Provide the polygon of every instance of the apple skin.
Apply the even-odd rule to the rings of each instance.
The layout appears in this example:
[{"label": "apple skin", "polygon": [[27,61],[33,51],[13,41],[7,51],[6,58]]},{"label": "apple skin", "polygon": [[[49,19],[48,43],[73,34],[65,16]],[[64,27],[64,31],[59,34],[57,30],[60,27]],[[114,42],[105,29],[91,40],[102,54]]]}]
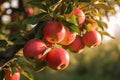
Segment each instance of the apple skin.
[{"label": "apple skin", "polygon": [[77,35],[75,40],[69,45],[67,46],[69,50],[79,54],[80,53],[82,52],[85,46],[83,42],[81,37],[78,35]]},{"label": "apple skin", "polygon": [[76,6],[73,10],[73,14],[77,16],[78,18],[79,25],[83,24],[85,20],[85,15],[83,11],[77,7]]},{"label": "apple skin", "polygon": [[45,39],[49,42],[54,43],[58,43],[62,41],[64,39],[65,35],[65,30],[64,25],[58,22],[53,21],[49,21],[51,22],[46,23],[44,27],[43,28],[43,35]]},{"label": "apple skin", "polygon": [[32,7],[28,7],[26,10],[27,14],[30,16],[32,16],[34,13],[34,9]]},{"label": "apple skin", "polygon": [[16,69],[16,72],[11,76],[10,80],[20,80],[20,73],[18,69]]},{"label": "apple skin", "polygon": [[77,26],[81,27],[81,26],[85,21],[85,17],[86,19],[85,14],[80,8],[76,7],[75,7],[70,14],[65,14],[64,16],[68,17],[68,18],[74,15],[76,16],[78,20],[78,24],[80,24]]},{"label": "apple skin", "polygon": [[49,67],[55,70],[63,70],[68,66],[70,59],[69,53],[64,49],[62,48],[55,48],[53,49],[47,53],[46,62]]},{"label": "apple skin", "polygon": [[92,30],[87,32],[83,35],[82,39],[85,45],[92,48],[93,47],[100,45],[101,41],[101,39],[102,39],[100,34],[96,31],[94,30]]},{"label": "apple skin", "polygon": [[5,70],[5,75],[4,80],[9,80],[11,77],[11,71],[8,69]]},{"label": "apple skin", "polygon": [[64,39],[59,43],[63,45],[68,45],[72,43],[75,39],[76,37],[76,33],[74,32],[70,32],[68,28],[66,26],[65,29],[66,31]]},{"label": "apple skin", "polygon": [[28,60],[32,62],[39,61],[41,61],[45,59],[46,55],[43,55],[44,49],[45,51],[47,47],[45,43],[41,40],[36,39],[32,39],[30,40],[24,45],[23,52],[24,57]]}]

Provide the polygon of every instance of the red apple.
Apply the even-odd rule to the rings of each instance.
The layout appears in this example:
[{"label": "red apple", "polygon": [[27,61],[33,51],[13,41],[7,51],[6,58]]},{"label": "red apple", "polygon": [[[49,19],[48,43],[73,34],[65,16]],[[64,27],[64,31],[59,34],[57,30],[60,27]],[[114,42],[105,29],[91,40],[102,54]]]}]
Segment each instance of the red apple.
[{"label": "red apple", "polygon": [[76,7],[75,7],[70,14],[65,14],[65,16],[69,18],[70,17],[74,15],[77,17],[79,26],[80,28],[83,23],[84,23],[85,19],[85,14],[84,13],[80,8]]},{"label": "red apple", "polygon": [[27,10],[26,10],[28,15],[30,16],[34,14],[34,9],[32,7],[28,7]]},{"label": "red apple", "polygon": [[23,53],[26,59],[28,59],[28,60],[33,62],[36,61],[40,61],[45,59],[46,55],[43,55],[43,53],[46,49],[47,47],[45,43],[41,40],[36,39],[32,39],[30,40],[25,44],[23,49]]},{"label": "red apple", "polygon": [[70,32],[68,28],[65,27],[66,32],[65,35],[64,39],[59,43],[63,45],[68,45],[74,41],[76,37],[76,33],[74,32]]},{"label": "red apple", "polygon": [[98,46],[101,42],[101,36],[97,31],[93,30],[91,31],[89,31],[84,34],[82,38],[83,41],[86,46],[91,47]]},{"label": "red apple", "polygon": [[58,23],[60,22],[51,21],[47,23],[46,23],[44,27],[43,28],[43,34],[45,39],[49,42],[54,43],[58,43],[62,41],[64,39],[65,35],[65,29],[63,25],[64,24]]},{"label": "red apple", "polygon": [[18,69],[16,69],[16,72],[11,76],[10,80],[20,80],[20,73]]},{"label": "red apple", "polygon": [[8,69],[5,70],[5,75],[4,80],[10,80],[11,76],[11,71]]},{"label": "red apple", "polygon": [[76,15],[77,15],[78,19],[79,25],[83,24],[85,20],[85,15],[83,11],[77,7],[76,6],[73,10],[73,14]]},{"label": "red apple", "polygon": [[69,54],[67,51],[62,48],[55,48],[53,49],[47,53],[46,62],[49,67],[55,70],[63,70],[68,66],[69,62],[70,59]]},{"label": "red apple", "polygon": [[77,35],[75,40],[69,45],[67,46],[69,50],[70,50],[77,53],[81,53],[83,50],[85,46],[83,42],[81,37],[78,35]]}]

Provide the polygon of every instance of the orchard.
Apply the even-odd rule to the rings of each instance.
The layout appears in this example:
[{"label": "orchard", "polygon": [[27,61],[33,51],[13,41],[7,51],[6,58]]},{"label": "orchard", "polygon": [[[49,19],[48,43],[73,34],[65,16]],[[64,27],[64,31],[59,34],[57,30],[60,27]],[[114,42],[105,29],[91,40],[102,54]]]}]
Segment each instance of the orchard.
[{"label": "orchard", "polygon": [[76,54],[74,55],[80,56],[86,49],[86,47],[93,49],[98,46],[102,45],[102,43],[104,36],[107,36],[114,39],[115,37],[110,35],[106,30],[109,26],[103,21],[103,17],[108,17],[108,13],[115,14],[114,4],[115,5],[120,5],[120,1],[118,0],[0,0],[0,75],[0,80],[20,80],[21,75],[23,75],[30,80],[35,80],[31,76],[29,72],[30,71],[25,70],[24,66],[25,67],[34,71],[34,72],[38,72],[43,71],[47,67],[50,69],[57,71],[63,71],[68,68],[71,58],[71,54]]}]

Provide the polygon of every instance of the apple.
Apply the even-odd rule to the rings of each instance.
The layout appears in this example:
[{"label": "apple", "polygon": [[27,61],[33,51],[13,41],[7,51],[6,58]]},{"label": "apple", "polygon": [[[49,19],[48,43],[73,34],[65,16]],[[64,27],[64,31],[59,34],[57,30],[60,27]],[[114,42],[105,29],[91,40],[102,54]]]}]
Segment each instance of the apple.
[{"label": "apple", "polygon": [[32,7],[28,7],[26,10],[27,14],[30,16],[34,14],[34,9]]},{"label": "apple", "polygon": [[52,21],[50,21],[44,25],[43,30],[43,35],[45,39],[49,42],[54,43],[58,43],[62,41],[64,39],[65,35],[65,30],[64,25],[58,22]]},{"label": "apple", "polygon": [[77,7],[76,6],[73,10],[73,14],[76,15],[77,15],[78,19],[79,25],[83,24],[85,20],[85,15],[83,11]]},{"label": "apple", "polygon": [[5,70],[5,75],[4,80],[9,80],[11,77],[11,71],[8,69]]},{"label": "apple", "polygon": [[77,17],[79,26],[80,28],[83,23],[84,23],[85,19],[85,14],[80,8],[76,7],[75,7],[70,14],[65,14],[65,16],[69,18],[70,17],[74,15]]},{"label": "apple", "polygon": [[70,32],[68,28],[66,26],[65,29],[66,31],[64,39],[59,43],[63,45],[68,45],[74,41],[76,37],[76,33],[74,32]]},{"label": "apple", "polygon": [[46,62],[47,65],[51,68],[55,70],[63,70],[68,66],[70,58],[69,54],[66,50],[62,48],[57,48],[57,47],[53,49],[47,53]]},{"label": "apple", "polygon": [[10,80],[20,80],[20,73],[18,69],[16,69],[15,73],[11,76]]},{"label": "apple", "polygon": [[47,47],[45,43],[41,40],[36,39],[32,39],[28,41],[24,46],[23,50],[23,54],[27,60],[32,61],[30,62],[40,61],[44,60],[46,56],[47,55],[43,55],[43,53],[46,49]]},{"label": "apple", "polygon": [[101,39],[102,39],[100,34],[96,31],[94,30],[90,30],[92,31],[88,31],[83,35],[82,39],[85,45],[89,47],[94,47],[100,45],[101,41]]},{"label": "apple", "polygon": [[75,40],[70,44],[67,46],[69,50],[74,52],[78,53],[78,54],[82,52],[85,46],[82,40],[81,36],[77,35]]}]

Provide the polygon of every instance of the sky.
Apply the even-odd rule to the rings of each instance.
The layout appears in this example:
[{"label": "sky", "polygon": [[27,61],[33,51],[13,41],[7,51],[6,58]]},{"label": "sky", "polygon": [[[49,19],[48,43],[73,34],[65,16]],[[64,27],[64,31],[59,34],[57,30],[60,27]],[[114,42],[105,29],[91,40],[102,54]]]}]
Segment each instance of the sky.
[{"label": "sky", "polygon": [[[107,18],[103,18],[103,22],[104,20],[108,25],[108,29],[106,31],[110,33],[111,35],[117,37],[115,38],[120,38],[120,7],[116,5],[115,7],[116,13],[114,14],[110,14],[109,19],[108,21]],[[107,37],[103,38],[108,41],[111,40],[111,39]]]}]

